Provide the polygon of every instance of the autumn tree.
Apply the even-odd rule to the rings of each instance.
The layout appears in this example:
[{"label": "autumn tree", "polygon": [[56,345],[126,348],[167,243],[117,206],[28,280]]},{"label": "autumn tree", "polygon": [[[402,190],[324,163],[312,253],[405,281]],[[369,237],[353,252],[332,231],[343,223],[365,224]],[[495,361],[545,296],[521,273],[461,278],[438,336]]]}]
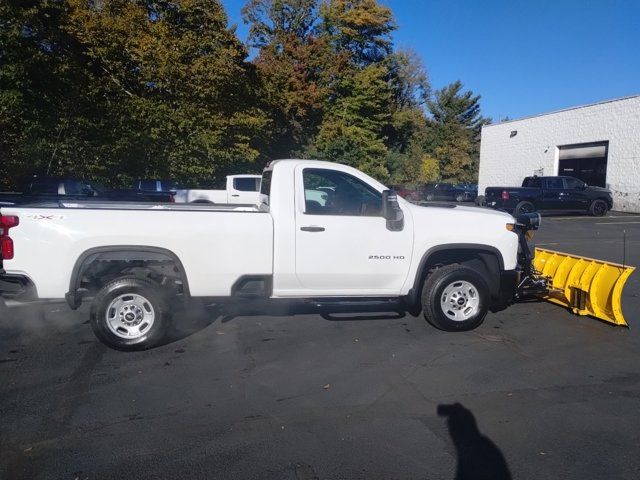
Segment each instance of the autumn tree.
[{"label": "autumn tree", "polygon": [[[34,0],[30,6],[11,0],[0,12],[0,21],[12,27],[2,35],[0,47],[13,55],[3,56],[3,72],[15,72],[11,78],[3,77],[3,95],[19,92],[20,101],[11,102],[11,111],[1,113],[1,124],[12,124],[12,119],[21,118],[27,132],[22,138],[5,136],[2,141],[4,150],[10,151],[14,161],[33,169],[46,167],[49,173],[85,175],[123,184],[138,176],[167,176],[189,183],[208,183],[231,169],[248,169],[259,158],[262,139],[268,136],[268,119],[262,111],[257,91],[258,81],[254,67],[245,61],[247,50],[228,27],[226,14],[218,0],[178,0],[171,2],[116,0],[89,2],[82,0]],[[21,71],[30,88],[19,83]],[[33,136],[38,140],[28,143],[25,135]]]}]

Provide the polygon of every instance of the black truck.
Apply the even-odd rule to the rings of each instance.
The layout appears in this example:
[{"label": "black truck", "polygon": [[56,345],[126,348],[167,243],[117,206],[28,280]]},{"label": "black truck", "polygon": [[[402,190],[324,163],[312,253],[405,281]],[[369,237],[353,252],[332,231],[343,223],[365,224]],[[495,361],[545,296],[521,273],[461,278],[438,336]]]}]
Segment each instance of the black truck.
[{"label": "black truck", "polygon": [[536,211],[541,212],[561,212],[566,213],[575,212],[588,213],[594,216],[603,216],[614,206],[610,190],[599,187],[589,186],[583,181],[573,177],[565,176],[534,176],[525,178],[521,187],[486,187],[485,192],[485,203],[488,207],[508,212],[517,215]]},{"label": "black truck", "polygon": [[66,200],[81,200],[135,202],[174,202],[174,194],[170,192],[149,192],[125,189],[108,189],[96,183],[78,179],[62,177],[36,176],[25,182],[21,192],[0,193],[0,205],[11,205]]}]

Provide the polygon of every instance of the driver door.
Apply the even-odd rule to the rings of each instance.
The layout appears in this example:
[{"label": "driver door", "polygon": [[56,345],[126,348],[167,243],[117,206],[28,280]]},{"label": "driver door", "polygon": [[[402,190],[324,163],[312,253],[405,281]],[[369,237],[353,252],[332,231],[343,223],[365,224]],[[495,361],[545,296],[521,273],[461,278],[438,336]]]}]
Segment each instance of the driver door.
[{"label": "driver door", "polygon": [[296,171],[296,253],[296,276],[303,289],[320,296],[379,295],[398,295],[405,280],[410,266],[413,240],[411,218],[405,211],[405,224],[402,231],[391,231],[387,229],[386,220],[382,215],[382,193],[349,173],[333,169],[311,168],[300,166]]}]

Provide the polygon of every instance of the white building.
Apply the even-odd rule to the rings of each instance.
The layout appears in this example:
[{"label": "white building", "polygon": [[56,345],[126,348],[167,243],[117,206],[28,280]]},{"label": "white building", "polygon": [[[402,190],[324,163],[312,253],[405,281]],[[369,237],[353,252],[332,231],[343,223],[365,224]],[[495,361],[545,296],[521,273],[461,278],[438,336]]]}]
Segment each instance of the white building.
[{"label": "white building", "polygon": [[567,175],[579,178],[591,185],[606,186],[611,189],[614,201],[614,210],[640,213],[640,95],[597,103],[486,126],[482,128],[479,180],[479,191],[482,195],[486,186],[519,186],[525,176],[538,175]]}]

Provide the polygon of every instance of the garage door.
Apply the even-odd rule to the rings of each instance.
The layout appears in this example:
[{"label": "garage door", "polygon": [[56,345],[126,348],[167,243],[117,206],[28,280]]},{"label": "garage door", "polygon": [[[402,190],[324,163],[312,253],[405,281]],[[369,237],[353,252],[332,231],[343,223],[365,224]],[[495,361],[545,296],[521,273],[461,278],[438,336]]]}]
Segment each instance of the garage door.
[{"label": "garage door", "polygon": [[559,147],[559,164],[558,175],[572,176],[580,179],[590,185],[604,187],[606,186],[606,178],[608,147],[608,142],[596,142],[562,146]]}]

